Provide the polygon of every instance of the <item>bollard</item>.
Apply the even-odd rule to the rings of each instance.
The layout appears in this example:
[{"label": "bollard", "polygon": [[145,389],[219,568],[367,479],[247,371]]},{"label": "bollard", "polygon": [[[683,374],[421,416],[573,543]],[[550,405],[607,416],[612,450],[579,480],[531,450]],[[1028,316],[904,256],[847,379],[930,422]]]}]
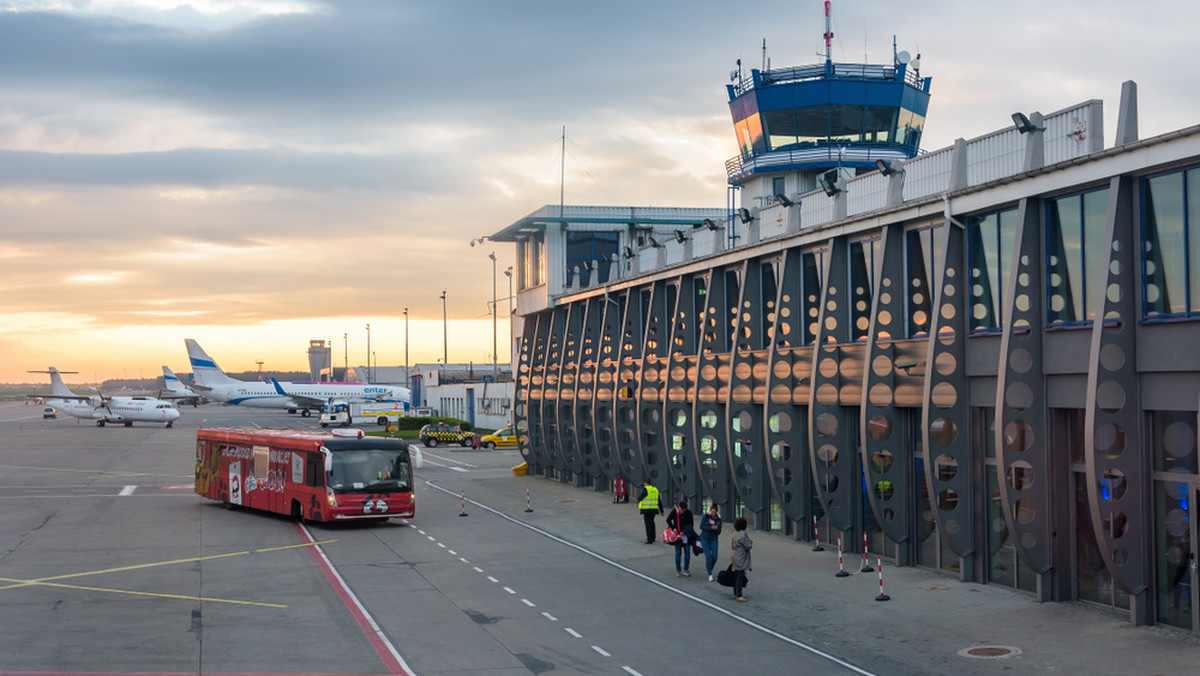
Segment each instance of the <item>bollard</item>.
[{"label": "bollard", "polygon": [[527,485],[526,492],[527,502],[527,506],[524,512],[529,513],[533,511],[531,507],[530,490]]},{"label": "bollard", "polygon": [[881,556],[877,555],[877,565],[879,580],[879,595],[874,599],[877,601],[886,601],[890,600],[890,597],[883,593],[883,580],[882,569]]},{"label": "bollard", "polygon": [[818,521],[816,515],[813,518],[814,536],[815,547],[811,550],[815,552],[825,551],[820,542],[819,536],[819,532]]},{"label": "bollard", "polygon": [[461,491],[462,503],[462,510],[459,516],[462,517],[467,517],[468,515],[466,510],[465,495],[465,491]]},{"label": "bollard", "polygon": [[843,563],[843,556],[842,535],[838,536],[837,544],[839,571],[835,575],[835,577],[847,577],[851,574],[845,571]]},{"label": "bollard", "polygon": [[862,562],[860,572],[872,572],[873,568],[869,564],[868,539],[868,533],[864,529],[863,534],[863,545]]}]

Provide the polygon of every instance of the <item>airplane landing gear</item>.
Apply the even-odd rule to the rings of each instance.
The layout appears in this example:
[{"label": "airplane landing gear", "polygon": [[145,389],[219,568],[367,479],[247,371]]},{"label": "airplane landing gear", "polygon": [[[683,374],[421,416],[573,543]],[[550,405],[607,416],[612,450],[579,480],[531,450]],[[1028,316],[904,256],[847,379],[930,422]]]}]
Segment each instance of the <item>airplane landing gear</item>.
[{"label": "airplane landing gear", "polygon": [[103,420],[97,420],[95,424],[99,427],[104,427],[105,425],[105,421]]},{"label": "airplane landing gear", "polygon": [[311,411],[308,409],[302,409],[301,408],[300,413],[302,417],[306,418],[311,416]]}]

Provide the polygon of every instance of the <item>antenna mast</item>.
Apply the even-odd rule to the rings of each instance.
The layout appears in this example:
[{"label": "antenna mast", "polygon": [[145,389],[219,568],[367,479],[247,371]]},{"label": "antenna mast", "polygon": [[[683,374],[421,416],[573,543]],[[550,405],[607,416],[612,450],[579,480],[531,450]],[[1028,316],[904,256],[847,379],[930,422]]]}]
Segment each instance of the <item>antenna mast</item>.
[{"label": "antenna mast", "polygon": [[827,63],[831,62],[831,40],[834,35],[831,28],[831,0],[825,0],[825,31],[824,35],[825,43],[825,54]]},{"label": "antenna mast", "polygon": [[560,159],[560,218],[564,218],[565,182],[565,124],[562,128]]}]

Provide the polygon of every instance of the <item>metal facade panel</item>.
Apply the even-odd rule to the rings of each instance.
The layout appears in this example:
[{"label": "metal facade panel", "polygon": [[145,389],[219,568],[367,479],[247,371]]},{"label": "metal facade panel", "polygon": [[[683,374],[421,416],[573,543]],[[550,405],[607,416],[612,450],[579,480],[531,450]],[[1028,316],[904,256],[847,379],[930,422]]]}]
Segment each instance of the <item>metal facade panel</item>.
[{"label": "metal facade panel", "polygon": [[568,466],[559,434],[560,425],[559,414],[559,388],[561,387],[562,357],[565,341],[565,334],[568,306],[558,306],[551,311],[550,328],[546,343],[546,355],[544,359],[546,366],[545,386],[543,391],[541,411],[546,454],[550,465],[560,472],[566,471]]},{"label": "metal facade panel", "polygon": [[640,383],[642,363],[642,351],[645,329],[644,319],[649,301],[650,287],[642,286],[630,290],[626,295],[625,311],[618,339],[618,356],[614,413],[617,435],[616,439],[621,475],[633,485],[640,485],[645,477],[637,418],[638,408],[637,393]]},{"label": "metal facade panel", "polygon": [[995,133],[969,141],[967,153],[968,161],[967,167],[968,185],[975,186],[1021,173],[1024,169],[1024,156],[1027,137],[1032,138],[1033,134],[1021,134],[1014,127],[1007,130]]},{"label": "metal facade panel", "polygon": [[[725,397],[720,396],[722,388],[727,387],[729,371],[728,345],[730,330],[730,313],[726,306],[727,280],[726,269],[710,270],[701,334],[696,383],[693,418],[696,422],[697,460],[703,490],[716,504],[729,504],[731,498],[728,457],[724,448],[728,421]],[[738,288],[734,277],[734,291]]]},{"label": "metal facade panel", "polygon": [[670,323],[669,357],[666,364],[665,435],[671,473],[676,487],[686,499],[695,500],[701,496],[696,443],[696,427],[693,415],[695,392],[700,314],[704,307],[697,304],[697,298],[704,298],[697,289],[707,289],[707,274],[682,276],[678,282],[678,299]]},{"label": "metal facade panel", "polygon": [[747,508],[753,512],[762,512],[767,506],[767,472],[764,444],[764,409],[754,396],[755,390],[765,391],[768,362],[763,343],[764,311],[773,313],[778,294],[772,292],[769,299],[763,296],[764,274],[774,276],[774,266],[764,270],[762,259],[751,259],[745,262],[741,276],[743,281],[737,307],[728,392],[729,431],[727,446],[728,459],[735,488]]},{"label": "metal facade panel", "polygon": [[530,355],[532,371],[528,417],[530,442],[536,464],[542,469],[548,468],[550,464],[543,419],[543,398],[546,376],[547,345],[553,311],[549,310],[537,315]]},{"label": "metal facade panel", "polygon": [[905,443],[903,421],[900,417],[901,410],[895,406],[897,371],[893,340],[905,335],[905,309],[906,287],[904,269],[904,234],[900,225],[894,225],[883,230],[883,259],[875,289],[868,332],[866,367],[863,374],[860,425],[861,460],[866,476],[868,501],[884,533],[895,542],[903,542],[908,539],[911,504],[906,488],[912,483],[913,456],[911,448]]},{"label": "metal facade panel", "polygon": [[[536,328],[540,315],[531,315],[524,322],[518,350],[518,363],[515,386],[514,426],[527,431],[532,430],[530,417],[534,367],[533,358],[537,332]],[[532,466],[540,462],[534,451],[535,446],[540,444],[540,440],[534,440],[533,435],[528,433],[523,435],[518,434],[518,449],[524,461]]]},{"label": "metal facade panel", "polygon": [[566,326],[563,337],[562,362],[560,372],[560,382],[557,406],[558,440],[565,462],[567,470],[577,477],[583,474],[583,464],[577,444],[577,397],[580,342],[583,332],[583,322],[586,309],[586,302],[577,302],[563,306],[566,316]]},{"label": "metal facade panel", "polygon": [[645,321],[645,330],[642,348],[643,362],[638,390],[635,394],[639,435],[639,447],[643,469],[653,484],[661,489],[666,488],[671,477],[668,464],[669,457],[665,439],[665,417],[664,413],[669,343],[669,316],[672,311],[668,290],[676,288],[674,283],[659,281],[649,287],[650,298]]},{"label": "metal facade panel", "polygon": [[[935,286],[929,340],[927,344],[922,413],[922,440],[928,459],[924,466],[938,530],[955,553],[965,558],[975,554],[974,525],[976,500],[973,478],[975,462],[971,445],[970,385],[965,368],[970,282],[966,260],[966,239],[963,228],[949,224],[940,228],[946,239],[934,274],[940,283]],[[970,575],[970,566],[963,567]]]},{"label": "metal facade panel", "polygon": [[907,201],[913,201],[946,192],[949,188],[952,159],[952,146],[944,149],[929,153],[904,163],[905,177],[904,196]]},{"label": "metal facade panel", "polygon": [[1001,499],[1010,532],[1014,533],[1017,550],[1030,568],[1038,573],[1048,572],[1052,565],[1052,539],[1051,450],[1048,430],[1042,344],[1045,326],[1043,267],[1039,201],[1024,199],[1020,201],[1015,251],[1005,304],[996,399],[996,454],[1002,474],[1000,485]]},{"label": "metal facade panel", "polygon": [[801,209],[801,229],[809,228],[833,222],[833,198],[820,191],[808,193],[802,196]]},{"label": "metal facade panel", "polygon": [[805,425],[812,358],[810,349],[802,347],[804,318],[802,252],[798,249],[789,249],[782,260],[776,316],[774,320],[771,345],[771,365],[767,376],[765,410],[765,460],[772,488],[785,515],[794,520],[807,520],[810,516],[812,474]]},{"label": "metal facade panel", "polygon": [[627,296],[622,292],[614,299],[608,295],[601,296],[603,308],[599,341],[599,357],[594,398],[594,415],[598,457],[602,474],[611,480],[622,476],[618,449],[615,413],[616,383],[620,333]]},{"label": "metal facade panel", "polygon": [[1103,132],[1102,105],[1100,101],[1090,101],[1047,116],[1044,121],[1045,128],[1045,161],[1047,165],[1079,158],[1096,151],[1102,149]]},{"label": "metal facade panel", "polygon": [[601,339],[603,307],[606,299],[602,296],[587,298],[582,327],[579,364],[577,372],[578,383],[575,400],[576,412],[576,442],[584,472],[594,480],[602,477],[597,442],[595,412],[595,392]]},{"label": "metal facade panel", "polygon": [[847,208],[847,213],[852,216],[884,208],[886,204],[888,178],[876,171],[850,179],[847,183],[846,193],[848,201]]},{"label": "metal facade panel", "polygon": [[817,495],[833,527],[843,531],[854,529],[861,492],[857,456],[853,442],[853,421],[849,409],[840,405],[842,390],[851,379],[842,371],[843,345],[850,342],[850,310],[852,299],[850,280],[848,243],[843,236],[831,241],[825,278],[816,346],[813,352],[812,383],[809,404],[809,429],[812,463]]},{"label": "metal facade panel", "polygon": [[1114,579],[1134,595],[1144,593],[1150,585],[1151,571],[1144,553],[1151,551],[1152,533],[1146,529],[1151,520],[1141,517],[1148,503],[1147,490],[1151,482],[1141,426],[1142,418],[1137,376],[1137,328],[1136,279],[1137,233],[1133,209],[1133,180],[1129,177],[1113,178],[1110,188],[1106,234],[1108,262],[1097,271],[1097,317],[1104,321],[1094,321],[1090,354],[1085,429],[1086,464],[1089,502],[1095,534],[1105,564]]}]

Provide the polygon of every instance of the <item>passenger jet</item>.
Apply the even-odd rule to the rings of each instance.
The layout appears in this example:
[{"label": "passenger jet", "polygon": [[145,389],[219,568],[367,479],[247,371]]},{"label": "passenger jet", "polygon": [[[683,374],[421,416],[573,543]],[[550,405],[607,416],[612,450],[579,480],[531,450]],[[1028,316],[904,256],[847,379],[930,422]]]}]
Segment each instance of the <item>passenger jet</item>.
[{"label": "passenger jet", "polygon": [[122,423],[128,428],[135,422],[149,422],[164,423],[169,429],[180,416],[179,411],[170,403],[154,397],[132,396],[78,395],[71,391],[62,380],[60,374],[73,372],[61,372],[50,366],[47,371],[29,371],[33,373],[49,373],[51,381],[51,395],[44,398],[46,404],[60,411],[81,419],[95,420],[97,426],[102,427],[107,423]]},{"label": "passenger jet", "polygon": [[212,400],[251,407],[283,409],[291,413],[298,411],[307,418],[312,410],[321,410],[324,404],[332,400],[348,401],[410,401],[411,395],[409,388],[391,386],[353,383],[246,382],[229,377],[193,339],[184,339],[193,373],[192,389]]}]

